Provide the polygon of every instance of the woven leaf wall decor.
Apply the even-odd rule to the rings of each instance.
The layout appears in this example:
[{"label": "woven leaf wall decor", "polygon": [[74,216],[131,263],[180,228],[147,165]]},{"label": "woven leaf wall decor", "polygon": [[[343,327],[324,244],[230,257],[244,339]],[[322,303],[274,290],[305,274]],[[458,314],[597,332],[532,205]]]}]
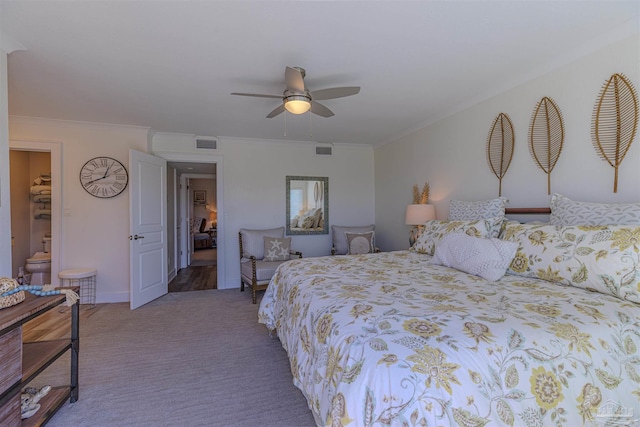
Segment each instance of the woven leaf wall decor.
[{"label": "woven leaf wall decor", "polygon": [[534,161],[548,176],[548,194],[551,194],[550,179],[550,175],[561,153],[564,140],[564,127],[562,115],[559,109],[553,100],[547,97],[543,97],[538,103],[531,120],[529,132],[529,149]]},{"label": "woven leaf wall decor", "polygon": [[487,139],[487,160],[492,171],[499,180],[499,196],[501,196],[501,189],[502,179],[505,175],[510,165],[513,156],[515,139],[512,122],[506,113],[501,113],[495,118]]},{"label": "woven leaf wall decor", "polygon": [[623,74],[613,74],[603,86],[598,100],[594,107],[592,122],[592,142],[599,156],[610,164],[615,169],[613,193],[617,193],[618,177],[618,168],[634,140],[638,125],[638,98],[636,90],[628,79]]}]

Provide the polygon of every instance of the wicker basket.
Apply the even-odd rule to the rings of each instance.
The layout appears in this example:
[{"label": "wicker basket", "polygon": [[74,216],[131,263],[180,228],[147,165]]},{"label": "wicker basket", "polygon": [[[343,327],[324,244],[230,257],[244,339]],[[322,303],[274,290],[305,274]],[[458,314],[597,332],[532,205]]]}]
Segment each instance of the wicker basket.
[{"label": "wicker basket", "polygon": [[[4,297],[0,297],[0,309],[10,307],[24,301],[25,297],[24,291],[20,291],[18,292]],[[14,289],[19,286],[18,282],[14,279],[5,277],[0,277],[0,294],[10,291]]]},{"label": "wicker basket", "polygon": [[17,304],[25,300],[25,293],[24,291],[20,291],[16,293],[5,297],[0,297],[0,309],[7,308]]}]

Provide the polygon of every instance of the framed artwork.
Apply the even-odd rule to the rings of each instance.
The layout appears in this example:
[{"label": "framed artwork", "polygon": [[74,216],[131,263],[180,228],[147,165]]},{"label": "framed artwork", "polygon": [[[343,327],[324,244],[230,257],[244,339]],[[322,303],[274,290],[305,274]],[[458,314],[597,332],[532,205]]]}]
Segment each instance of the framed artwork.
[{"label": "framed artwork", "polygon": [[194,190],[193,203],[197,205],[202,205],[206,204],[206,190]]}]

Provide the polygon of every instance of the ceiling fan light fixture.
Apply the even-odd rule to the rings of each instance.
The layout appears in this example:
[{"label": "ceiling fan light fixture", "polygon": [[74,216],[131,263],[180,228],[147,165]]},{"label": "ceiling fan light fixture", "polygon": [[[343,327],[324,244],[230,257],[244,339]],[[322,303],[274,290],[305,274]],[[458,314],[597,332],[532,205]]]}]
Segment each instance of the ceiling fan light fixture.
[{"label": "ceiling fan light fixture", "polygon": [[302,95],[292,95],[284,98],[284,108],[288,111],[293,114],[302,114],[310,110],[311,106],[311,100],[309,97]]}]

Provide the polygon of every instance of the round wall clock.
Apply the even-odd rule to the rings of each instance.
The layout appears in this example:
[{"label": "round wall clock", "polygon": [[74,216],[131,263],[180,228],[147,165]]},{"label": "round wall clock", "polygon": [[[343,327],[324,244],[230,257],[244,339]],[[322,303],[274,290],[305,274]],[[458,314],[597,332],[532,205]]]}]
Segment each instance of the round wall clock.
[{"label": "round wall clock", "polygon": [[114,197],[123,192],[128,183],[128,174],[126,169],[122,163],[110,157],[101,156],[92,159],[86,162],[82,167],[80,171],[80,181],[83,188],[91,195],[100,198],[109,198]]}]

